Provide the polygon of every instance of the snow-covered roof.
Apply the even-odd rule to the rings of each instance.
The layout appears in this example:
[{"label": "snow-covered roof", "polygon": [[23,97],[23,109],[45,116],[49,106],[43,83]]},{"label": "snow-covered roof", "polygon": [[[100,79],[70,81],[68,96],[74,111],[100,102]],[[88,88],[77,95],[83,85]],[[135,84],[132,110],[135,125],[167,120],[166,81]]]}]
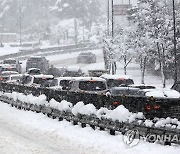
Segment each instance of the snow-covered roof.
[{"label": "snow-covered roof", "polygon": [[54,78],[54,76],[53,75],[49,75],[40,74],[36,75],[33,75],[33,77],[38,78]]},{"label": "snow-covered roof", "polygon": [[180,93],[178,91],[170,89],[145,89],[142,91],[146,92],[145,95],[151,97],[151,96],[159,98],[164,98],[168,97],[169,98],[180,98]]},{"label": "snow-covered roof", "polygon": [[82,81],[101,81],[106,82],[106,80],[102,78],[96,77],[76,77],[75,80]]},{"label": "snow-covered roof", "polygon": [[132,77],[125,75],[117,75],[119,74],[115,75],[108,74],[104,74],[100,76],[101,78],[110,79],[130,79]]},{"label": "snow-covered roof", "polygon": [[29,68],[28,71],[35,70],[41,70],[38,68]]}]

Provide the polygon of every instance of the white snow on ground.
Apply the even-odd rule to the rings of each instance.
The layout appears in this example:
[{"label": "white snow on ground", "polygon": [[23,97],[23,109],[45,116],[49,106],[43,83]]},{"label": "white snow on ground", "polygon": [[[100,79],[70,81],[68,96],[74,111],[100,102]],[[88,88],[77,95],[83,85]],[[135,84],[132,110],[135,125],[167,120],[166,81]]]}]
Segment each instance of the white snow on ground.
[{"label": "white snow on ground", "polygon": [[8,44],[4,44],[4,47],[0,47],[0,56],[1,56],[5,55],[19,52],[19,47],[12,47]]},{"label": "white snow on ground", "polygon": [[49,118],[44,115],[31,112],[24,111],[13,108],[6,104],[0,103],[0,124],[0,153],[5,154],[13,153],[14,154],[47,154],[51,153],[56,154],[90,154],[94,153],[99,154],[133,154],[137,153],[142,154],[146,153],[147,154],[158,153],[169,154],[173,153],[175,154],[179,154],[180,148],[179,146],[163,146],[158,144],[154,144],[141,141],[138,145],[131,148],[126,147],[122,139],[122,135],[111,136],[107,132],[96,130],[95,131],[89,127],[85,128],[81,128],[80,126],[74,126],[70,123],[65,121],[59,122],[57,120],[53,120]]}]

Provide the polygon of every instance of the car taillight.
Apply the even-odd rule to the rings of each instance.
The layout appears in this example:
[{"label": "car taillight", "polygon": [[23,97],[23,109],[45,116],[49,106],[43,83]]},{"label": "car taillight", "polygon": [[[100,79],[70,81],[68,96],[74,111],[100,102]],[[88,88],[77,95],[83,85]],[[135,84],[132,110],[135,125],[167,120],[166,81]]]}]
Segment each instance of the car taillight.
[{"label": "car taillight", "polygon": [[146,105],[145,108],[147,110],[151,110],[151,106],[150,105]]},{"label": "car taillight", "polygon": [[115,106],[117,106],[119,104],[118,101],[114,101],[113,104]]},{"label": "car taillight", "polygon": [[155,109],[159,109],[161,107],[159,105],[155,105],[154,108]]},{"label": "car taillight", "polygon": [[116,80],[126,80],[123,78],[119,78]]}]

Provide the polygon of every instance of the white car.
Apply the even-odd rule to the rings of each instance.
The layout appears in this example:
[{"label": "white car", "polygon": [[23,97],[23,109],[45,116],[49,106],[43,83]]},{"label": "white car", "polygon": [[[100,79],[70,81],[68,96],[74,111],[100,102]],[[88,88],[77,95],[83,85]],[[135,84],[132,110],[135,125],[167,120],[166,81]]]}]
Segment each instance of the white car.
[{"label": "white car", "polygon": [[54,78],[54,76],[52,75],[46,75],[42,74],[36,75],[31,75],[25,74],[22,78],[22,84],[26,86],[39,87],[44,87],[44,85],[47,81],[55,79]]},{"label": "white car", "polygon": [[14,83],[12,84],[20,83],[21,80],[23,75],[21,74],[12,74],[14,75],[9,75],[6,81],[6,83]]},{"label": "white car", "polygon": [[50,89],[61,90],[66,90],[70,89],[72,81],[75,80],[75,76],[74,78],[72,77],[57,77],[59,78],[54,78],[49,87]]}]

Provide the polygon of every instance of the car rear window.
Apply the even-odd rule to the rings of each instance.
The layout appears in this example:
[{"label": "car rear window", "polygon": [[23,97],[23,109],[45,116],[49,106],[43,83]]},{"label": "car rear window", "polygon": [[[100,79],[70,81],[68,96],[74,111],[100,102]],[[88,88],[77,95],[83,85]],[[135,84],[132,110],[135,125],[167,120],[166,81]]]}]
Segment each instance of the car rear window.
[{"label": "car rear window", "polygon": [[16,64],[16,60],[5,60],[4,59],[3,64]]},{"label": "car rear window", "polygon": [[60,86],[65,87],[70,87],[72,83],[71,80],[61,80],[59,84]]},{"label": "car rear window", "polygon": [[104,82],[100,81],[80,81],[79,84],[79,89],[87,91],[99,91],[107,89],[106,88],[106,84]]},{"label": "car rear window", "polygon": [[53,79],[53,80],[50,85],[50,87],[53,86],[51,87],[55,86],[58,86],[58,80],[57,79]]},{"label": "car rear window", "polygon": [[29,58],[28,61],[34,62],[38,62],[43,60],[45,58],[39,57],[32,57],[34,58]]},{"label": "car rear window", "polygon": [[52,80],[52,78],[35,78],[34,76],[34,80],[33,83],[40,84],[42,84],[48,80]]},{"label": "car rear window", "polygon": [[134,81],[131,79],[108,79],[107,83],[108,87],[118,87],[122,85],[129,85],[134,84]]}]

